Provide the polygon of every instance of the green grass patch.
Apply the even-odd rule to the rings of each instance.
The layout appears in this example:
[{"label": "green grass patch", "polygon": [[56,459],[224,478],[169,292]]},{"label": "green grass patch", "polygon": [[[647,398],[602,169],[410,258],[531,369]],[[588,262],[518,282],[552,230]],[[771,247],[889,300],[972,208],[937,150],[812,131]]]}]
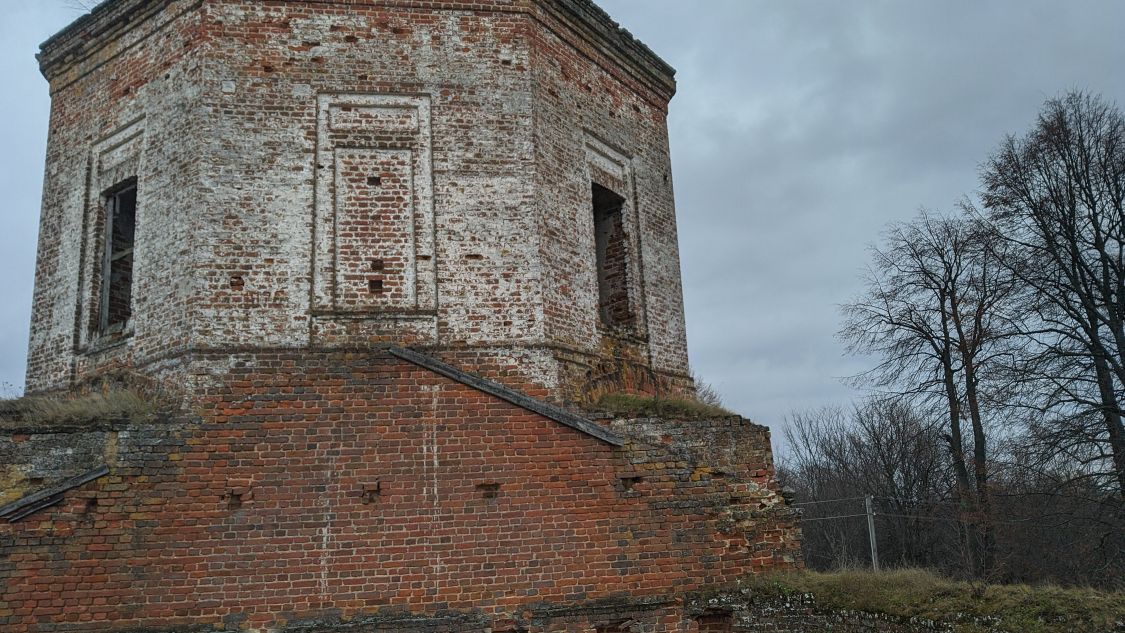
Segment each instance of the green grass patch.
[{"label": "green grass patch", "polygon": [[598,411],[620,417],[642,418],[647,417],[688,420],[727,417],[737,415],[723,407],[690,399],[670,398],[657,398],[625,394],[609,394],[601,397],[596,403],[594,408]]},{"label": "green grass patch", "polygon": [[1102,633],[1116,630],[1116,623],[1125,620],[1125,593],[1049,586],[1001,585],[980,585],[949,580],[923,570],[902,570],[879,573],[855,571],[828,573],[803,572],[751,577],[748,581],[752,590],[769,595],[814,594],[819,607],[828,610],[853,610],[907,618],[917,617],[950,623],[960,633],[982,633],[988,631],[1019,633]]}]

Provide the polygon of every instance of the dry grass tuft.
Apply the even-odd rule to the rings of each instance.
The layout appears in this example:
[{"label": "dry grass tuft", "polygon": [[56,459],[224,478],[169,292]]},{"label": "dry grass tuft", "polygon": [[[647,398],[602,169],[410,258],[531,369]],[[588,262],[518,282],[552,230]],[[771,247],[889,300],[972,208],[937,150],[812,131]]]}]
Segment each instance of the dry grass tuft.
[{"label": "dry grass tuft", "polygon": [[104,376],[71,392],[38,396],[27,396],[9,399],[0,399],[0,420],[18,423],[29,426],[80,426],[102,421],[128,421],[137,422],[150,421],[162,412],[170,412],[179,407],[180,399],[175,391],[138,374],[120,372]]},{"label": "dry grass tuft", "polygon": [[656,398],[625,394],[610,394],[601,397],[594,406],[597,411],[610,414],[620,418],[626,417],[639,418],[651,417],[658,418],[689,420],[736,416],[724,407],[689,399],[669,398]]}]

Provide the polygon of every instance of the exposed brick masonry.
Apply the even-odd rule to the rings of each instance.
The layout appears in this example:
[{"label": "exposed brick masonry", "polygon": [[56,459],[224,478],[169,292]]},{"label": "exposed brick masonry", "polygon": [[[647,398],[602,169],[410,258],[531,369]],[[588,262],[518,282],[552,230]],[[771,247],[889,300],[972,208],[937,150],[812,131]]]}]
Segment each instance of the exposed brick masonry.
[{"label": "exposed brick masonry", "polygon": [[[121,371],[173,387],[186,411],[145,423],[105,419],[69,426],[0,418],[0,630],[13,633],[408,632],[718,633],[737,625],[736,608],[695,607],[704,596],[734,595],[745,575],[800,566],[796,516],[777,492],[767,430],[736,417],[693,421],[584,419],[572,411],[608,392],[691,395],[668,139],[667,108],[675,90],[674,71],[587,0],[109,0],[44,44],[39,61],[51,88],[52,108],[27,374],[30,392],[63,391]],[[116,194],[135,184],[135,235],[106,239]]]},{"label": "exposed brick masonry", "polygon": [[[675,86],[670,69],[585,0],[405,1],[113,0],[45,45],[41,61],[52,88],[52,117],[28,377],[32,392],[63,388],[106,368],[125,365],[180,378],[191,375],[189,352],[230,347],[351,346],[390,341],[440,350],[476,348],[519,359],[524,377],[560,400],[590,400],[606,390],[690,391],[665,113]],[[98,329],[106,192],[131,179],[137,179],[137,226],[131,317],[117,336]],[[613,314],[628,324],[625,338],[602,326],[591,186],[595,181],[623,197],[620,225],[613,231]]]},{"label": "exposed brick masonry", "polygon": [[[161,630],[169,626],[224,625],[230,630],[285,628],[286,622],[473,613],[485,624],[511,620],[535,631],[576,631],[635,612],[649,631],[678,630],[683,613],[664,601],[705,588],[728,586],[744,574],[791,565],[797,556],[791,511],[780,502],[767,461],[752,472],[709,467],[660,441],[678,425],[651,421],[627,445],[621,449],[385,354],[302,351],[199,358],[201,365],[234,363],[222,386],[201,396],[198,420],[169,420],[150,425],[94,433],[114,473],[68,495],[64,505],[0,527],[0,628],[6,631]],[[692,425],[755,444],[768,436],[755,426],[735,419]],[[31,437],[0,438],[0,450],[16,465],[35,458]],[[573,605],[575,622],[561,627],[547,616],[560,605]]]}]

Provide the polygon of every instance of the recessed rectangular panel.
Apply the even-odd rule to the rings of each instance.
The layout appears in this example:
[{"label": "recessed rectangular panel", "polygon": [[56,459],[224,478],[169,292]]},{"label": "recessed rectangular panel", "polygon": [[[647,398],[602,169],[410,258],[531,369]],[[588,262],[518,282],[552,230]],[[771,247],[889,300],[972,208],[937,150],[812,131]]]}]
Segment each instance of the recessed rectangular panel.
[{"label": "recessed rectangular panel", "polygon": [[432,342],[436,337],[436,275],[430,98],[425,95],[335,93],[317,96],[317,137],[312,304],[314,340],[326,344],[350,343],[360,344],[386,340]]},{"label": "recessed rectangular panel", "polygon": [[414,215],[413,154],[410,150],[336,149],[335,156],[336,221],[335,226],[336,265],[335,304],[344,311],[363,310],[414,309],[416,305]]}]

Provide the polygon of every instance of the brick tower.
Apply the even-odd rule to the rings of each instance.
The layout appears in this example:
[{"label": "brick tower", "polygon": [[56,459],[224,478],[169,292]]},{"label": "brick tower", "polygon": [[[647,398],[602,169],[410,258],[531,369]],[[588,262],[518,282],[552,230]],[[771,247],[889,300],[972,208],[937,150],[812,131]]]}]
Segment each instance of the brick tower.
[{"label": "brick tower", "polygon": [[675,87],[672,69],[587,0],[479,0],[436,3],[395,0],[293,2],[110,0],[45,43],[39,60],[52,92],[52,115],[27,381],[33,393],[65,387],[111,366],[178,378],[222,373],[215,360],[225,352],[261,349],[364,349],[391,342],[424,350],[474,368],[540,386],[556,399],[582,402],[607,391],[690,391],[666,116]]},{"label": "brick tower", "polygon": [[[690,393],[666,125],[672,70],[587,0],[109,0],[44,44],[40,61],[53,98],[28,374],[28,390],[69,399],[63,409],[0,402],[0,631],[15,633],[715,633],[735,630],[750,608],[738,585],[745,575],[799,566],[799,531],[774,478],[768,430],[731,414],[691,419],[625,419],[568,408],[609,392]],[[142,389],[86,393],[99,376],[123,374],[161,395],[153,407]]]}]

